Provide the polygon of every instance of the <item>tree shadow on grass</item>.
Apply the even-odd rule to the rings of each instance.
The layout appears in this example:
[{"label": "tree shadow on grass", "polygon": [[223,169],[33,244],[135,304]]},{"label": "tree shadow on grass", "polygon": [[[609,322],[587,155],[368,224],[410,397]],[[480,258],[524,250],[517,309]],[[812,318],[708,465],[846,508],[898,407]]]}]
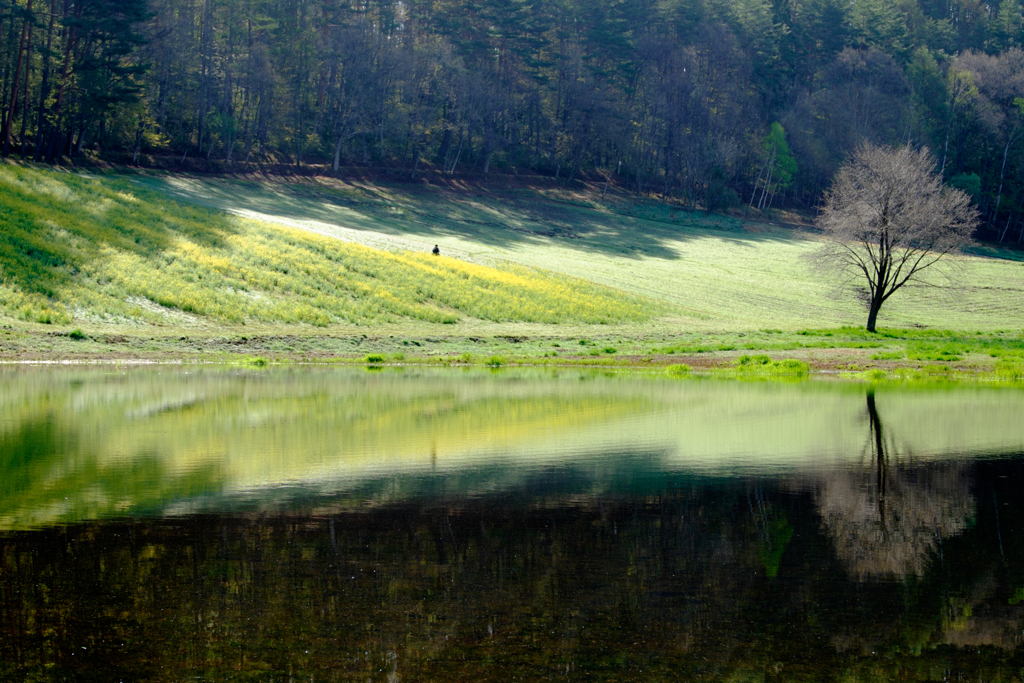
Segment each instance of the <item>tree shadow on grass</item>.
[{"label": "tree shadow on grass", "polygon": [[533,191],[450,190],[441,188],[370,185],[341,185],[329,180],[298,182],[263,182],[166,176],[137,179],[140,184],[163,191],[178,200],[228,211],[249,212],[296,221],[314,221],[356,230],[434,242],[454,237],[494,248],[510,248],[530,244],[556,244],[570,249],[634,259],[649,258],[676,260],[685,256],[678,248],[681,242],[709,236],[753,247],[762,242],[793,239],[780,229],[751,230],[739,219],[674,209],[658,203],[638,208],[634,205],[594,207],[553,200]]}]

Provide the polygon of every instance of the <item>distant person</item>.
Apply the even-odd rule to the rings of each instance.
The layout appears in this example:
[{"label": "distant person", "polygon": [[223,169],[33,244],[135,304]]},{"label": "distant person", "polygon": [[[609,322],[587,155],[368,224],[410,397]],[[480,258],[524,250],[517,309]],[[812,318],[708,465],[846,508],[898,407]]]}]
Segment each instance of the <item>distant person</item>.
[{"label": "distant person", "polygon": [[439,246],[435,244],[435,245],[432,250],[432,254],[436,256],[441,254],[440,253]]}]

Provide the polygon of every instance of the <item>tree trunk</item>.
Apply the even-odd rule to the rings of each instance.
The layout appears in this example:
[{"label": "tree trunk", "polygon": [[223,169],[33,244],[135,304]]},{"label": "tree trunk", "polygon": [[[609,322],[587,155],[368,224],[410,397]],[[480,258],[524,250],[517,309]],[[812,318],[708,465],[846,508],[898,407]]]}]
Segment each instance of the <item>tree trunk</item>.
[{"label": "tree trunk", "polygon": [[133,151],[132,162],[133,165],[137,163],[141,149],[141,145],[145,129],[144,115],[140,112],[135,138],[135,143]]},{"label": "tree trunk", "polygon": [[[608,174],[602,195],[602,200],[604,200],[609,188],[612,176],[612,172],[609,170]],[[617,169],[621,167],[621,158],[618,162]],[[615,174],[618,174],[618,170],[616,170]]]},{"label": "tree trunk", "polygon": [[45,111],[49,88],[49,76],[50,72],[52,39],[57,9],[57,0],[51,0],[50,18],[48,26],[45,52],[43,56],[43,72],[40,86],[36,133],[36,143],[33,157],[35,161],[40,161],[46,128]]},{"label": "tree trunk", "polygon": [[867,394],[867,406],[872,434],[874,443],[876,472],[876,483],[878,494],[878,501],[879,517],[883,524],[885,523],[885,504],[887,460],[881,422],[875,404],[875,395],[873,391]]},{"label": "tree trunk", "polygon": [[453,132],[451,128],[446,128],[437,155],[437,163],[442,164],[442,168],[447,167],[447,158],[449,149],[453,139]]},{"label": "tree trunk", "polygon": [[1010,227],[1012,218],[1012,214],[1008,218],[1000,237],[999,244],[1003,242],[1006,234]]},{"label": "tree trunk", "polygon": [[876,331],[876,322],[878,313],[883,302],[877,297],[873,297],[869,305],[869,313],[866,330],[873,333]]},{"label": "tree trunk", "polygon": [[26,52],[26,71],[24,83],[23,102],[23,109],[21,125],[20,142],[20,156],[24,161],[26,154],[27,121],[29,117],[30,109],[29,84],[32,73],[31,65],[32,61],[33,29],[33,24],[29,24],[28,41]]},{"label": "tree trunk", "polygon": [[1003,186],[1003,181],[1005,173],[1005,169],[1010,143],[1008,142],[1004,150],[1003,159],[1001,167],[1000,180],[995,207],[994,207],[992,215],[992,221],[998,220],[998,212],[1001,201],[1001,197]]},{"label": "tree trunk", "polygon": [[[67,89],[74,45],[76,40],[76,27],[66,28],[67,36],[59,86],[56,100],[52,109],[52,124],[50,132],[49,146],[46,156],[47,163],[53,163],[55,154],[59,154],[62,147],[58,146],[60,141],[60,121],[64,96]],[[63,22],[66,27],[70,13],[69,3],[65,2]]]},{"label": "tree trunk", "polygon": [[998,212],[1001,201],[1001,196],[1002,192],[1006,166],[1009,150],[1015,138],[1015,135],[1019,125],[1019,120],[1015,120],[1013,128],[1008,136],[1007,142],[1004,151],[1001,168],[999,185],[995,207],[992,216],[991,220],[994,221],[998,219]]},{"label": "tree trunk", "polygon": [[341,149],[343,144],[344,138],[339,134],[335,147],[334,152],[332,166],[332,170],[336,175],[339,169]]},{"label": "tree trunk", "polygon": [[78,136],[74,148],[74,155],[80,155],[85,145],[85,139],[89,123],[82,117],[80,117]]},{"label": "tree trunk", "polygon": [[23,24],[11,89],[11,97],[9,101],[7,114],[4,121],[3,138],[3,155],[8,156],[10,149],[11,130],[17,104],[19,83],[22,65],[25,56],[26,44],[29,29],[32,6],[32,0],[28,0],[26,17]]}]

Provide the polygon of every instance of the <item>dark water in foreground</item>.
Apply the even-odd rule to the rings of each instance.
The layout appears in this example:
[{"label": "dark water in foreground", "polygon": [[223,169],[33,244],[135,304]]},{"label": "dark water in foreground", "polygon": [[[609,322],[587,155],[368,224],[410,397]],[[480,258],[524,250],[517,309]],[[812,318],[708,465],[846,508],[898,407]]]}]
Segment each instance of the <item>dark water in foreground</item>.
[{"label": "dark water in foreground", "polygon": [[130,372],[32,369],[0,372],[0,671],[2,680],[563,681],[753,681],[1014,680],[1024,678],[1024,393],[1010,390],[867,390],[862,386],[750,384],[542,374],[327,371],[192,371],[163,369]]}]

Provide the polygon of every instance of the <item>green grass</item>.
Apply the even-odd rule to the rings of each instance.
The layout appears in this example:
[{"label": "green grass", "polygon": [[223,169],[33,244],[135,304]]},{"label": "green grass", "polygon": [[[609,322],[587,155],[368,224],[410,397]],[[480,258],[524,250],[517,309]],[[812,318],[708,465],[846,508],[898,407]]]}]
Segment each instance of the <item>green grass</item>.
[{"label": "green grass", "polygon": [[1014,382],[1024,381],[1024,358],[1018,357],[1009,357],[1005,358],[1001,358],[996,362],[994,371],[996,376],[1000,379],[1008,381],[1016,381]]},{"label": "green grass", "polygon": [[[0,174],[0,358],[192,358],[215,362],[250,357],[272,361],[485,365],[496,357],[502,366],[523,364],[640,367],[690,366],[693,372],[800,376],[800,368],[736,362],[741,356],[791,359],[810,368],[854,375],[875,367],[895,377],[972,376],[1014,383],[1024,351],[1024,268],[1011,252],[986,251],[961,259],[964,288],[903,290],[883,307],[878,333],[864,331],[864,311],[812,271],[807,258],[818,245],[813,232],[683,211],[673,207],[552,189],[461,189],[357,185],[321,179],[288,182],[116,174],[89,176],[5,165]],[[441,246],[440,258],[428,253],[434,243]]]},{"label": "green grass", "polygon": [[[600,190],[591,193],[548,190],[450,190],[412,186],[370,186],[323,180],[283,183],[155,176],[138,178],[138,183],[172,193],[174,197],[371,245],[425,252],[437,242],[444,254],[484,263],[509,261],[578,277],[664,302],[669,308],[659,328],[679,332],[755,332],[864,326],[867,312],[852,296],[838,295],[833,285],[810,267],[809,256],[817,249],[819,236],[810,231],[746,222],[734,217],[709,216],[655,203],[636,204],[622,197],[600,201]],[[959,258],[964,287],[908,287],[891,298],[881,310],[879,324],[885,327],[977,330],[1024,329],[1024,266],[1012,252],[987,249],[983,255]]]},{"label": "green grass", "polygon": [[804,377],[810,374],[810,368],[807,362],[789,358],[777,360],[763,354],[751,355],[743,355],[736,360],[735,367],[739,376],[764,378],[773,377]]},{"label": "green grass", "polygon": [[124,179],[95,178],[8,166],[0,168],[0,217],[6,229],[0,234],[0,312],[32,322],[65,324],[76,321],[161,323],[170,316],[219,324],[272,323],[323,326],[340,323],[365,325],[411,320],[450,325],[466,317],[498,322],[603,324],[647,320],[660,309],[650,300],[571,277],[517,264],[478,265],[451,257],[401,251],[386,251],[301,230],[228,215],[202,207],[179,204],[154,191],[136,187]]}]

